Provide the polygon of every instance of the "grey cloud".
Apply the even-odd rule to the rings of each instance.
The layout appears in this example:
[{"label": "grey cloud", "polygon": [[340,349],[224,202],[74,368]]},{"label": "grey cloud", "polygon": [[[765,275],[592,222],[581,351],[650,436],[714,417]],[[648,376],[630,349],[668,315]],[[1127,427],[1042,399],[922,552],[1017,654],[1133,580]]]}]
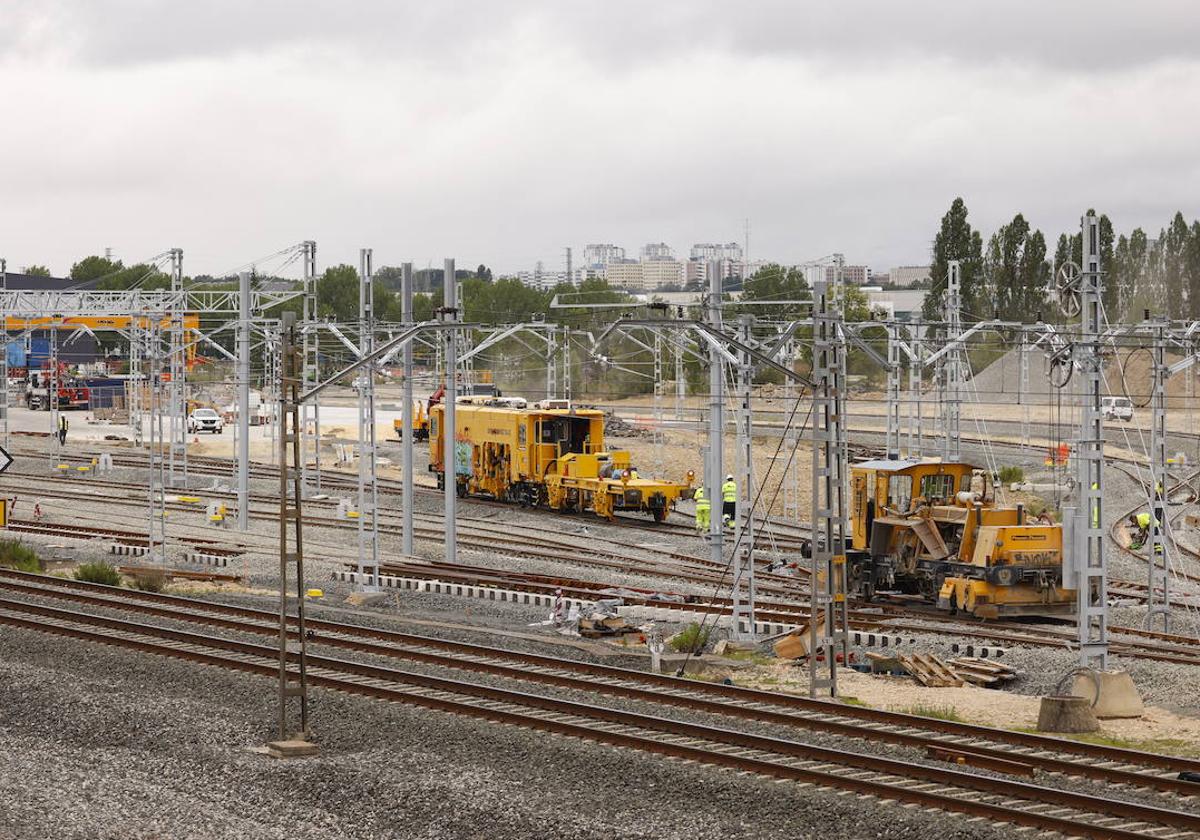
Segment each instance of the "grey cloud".
[{"label": "grey cloud", "polygon": [[65,45],[81,61],[102,64],[149,63],[174,60],[216,58],[239,52],[326,47],[469,70],[472,62],[511,51],[560,50],[615,71],[714,50],[752,57],[781,56],[850,69],[887,63],[940,58],[970,63],[1000,62],[1083,71],[1110,70],[1163,61],[1200,58],[1200,16],[1193,0],[1053,0],[1011,0],[1005,3],[951,2],[944,0],[863,0],[856,2],[766,0],[736,4],[723,0],[598,0],[586,4],[549,0],[521,3],[510,0],[448,0],[436,3],[321,0],[208,0],[194,3],[169,0],[16,0],[8,12],[7,47],[34,51]]}]

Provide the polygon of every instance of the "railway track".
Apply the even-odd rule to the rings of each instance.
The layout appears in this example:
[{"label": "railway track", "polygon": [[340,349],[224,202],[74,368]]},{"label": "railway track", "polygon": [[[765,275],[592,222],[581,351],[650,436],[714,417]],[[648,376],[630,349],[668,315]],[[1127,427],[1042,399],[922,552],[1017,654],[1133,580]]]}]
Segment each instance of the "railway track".
[{"label": "railway track", "polygon": [[[1200,762],[849,706],[726,686],[699,685],[687,680],[312,619],[312,644],[373,656],[419,662],[452,670],[638,700],[666,710],[688,709],[739,720],[842,734],[857,741],[915,747],[987,770],[992,776],[868,753],[826,749],[797,741],[565,699],[317,655],[307,657],[311,685],[352,693],[744,771],[1070,835],[1098,838],[1200,838],[1200,818],[1191,810],[1175,810],[1200,794],[1200,786],[1177,775],[1200,771]],[[65,581],[43,584],[19,574],[0,577],[0,588],[27,599],[0,598],[0,624],[107,644],[275,678],[278,672],[277,647],[39,604],[35,599],[56,598],[100,610],[129,612],[267,638],[277,632],[276,613]],[[1084,794],[1014,778],[1038,773],[1089,779],[1156,792],[1166,798],[1162,806]]]}]

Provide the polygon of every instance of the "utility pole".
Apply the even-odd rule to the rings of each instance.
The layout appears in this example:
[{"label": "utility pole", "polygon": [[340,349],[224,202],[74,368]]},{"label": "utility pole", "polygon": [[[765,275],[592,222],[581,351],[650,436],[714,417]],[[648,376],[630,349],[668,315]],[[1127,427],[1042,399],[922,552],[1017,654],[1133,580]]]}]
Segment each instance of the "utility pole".
[{"label": "utility pole", "polygon": [[[837,696],[837,654],[845,658],[848,651],[848,629],[845,542],[847,528],[845,484],[846,480],[843,355],[845,351],[837,296],[831,295],[821,266],[811,272],[814,301],[812,452],[812,541],[811,545],[809,627],[809,693],[812,698],[820,695]],[[828,676],[822,676],[818,658],[822,653],[828,672]]]},{"label": "utility pole", "polygon": [[1152,482],[1151,505],[1150,555],[1147,559],[1148,577],[1146,628],[1153,631],[1156,622],[1161,623],[1161,632],[1168,633],[1171,628],[1168,563],[1165,547],[1169,523],[1167,512],[1166,395],[1166,324],[1159,318],[1150,325],[1153,338],[1152,405],[1150,468]]},{"label": "utility pole", "polygon": [[1080,504],[1075,514],[1072,545],[1072,566],[1077,575],[1077,623],[1081,665],[1102,670],[1107,666],[1108,644],[1107,572],[1103,526],[1103,458],[1104,436],[1102,406],[1102,376],[1100,352],[1100,336],[1102,329],[1102,280],[1100,264],[1100,236],[1098,218],[1090,214],[1082,218],[1082,249],[1080,337],[1073,358],[1081,401],[1081,420],[1075,456]]},{"label": "utility pole", "polygon": [[250,401],[250,287],[251,273],[244,271],[239,274],[239,317],[237,331],[237,360],[236,367],[238,392],[237,445],[237,497],[238,509],[237,524],[240,531],[248,531],[248,512]]},{"label": "utility pole", "polygon": [[[723,503],[721,492],[723,465],[724,407],[724,358],[717,346],[710,346],[709,353],[710,377],[709,434],[709,445],[706,494],[712,507],[709,536],[711,560],[720,568],[724,563],[724,527],[722,511]],[[721,307],[722,285],[719,268],[710,264],[708,312],[709,325],[720,331],[722,323]]]},{"label": "utility pole", "polygon": [[[754,532],[753,515],[754,490],[752,416],[750,407],[753,369],[752,358],[743,350],[738,353],[738,405],[736,418],[738,503],[737,531],[733,569],[731,617],[732,623],[731,637],[737,640],[753,640],[757,638],[755,627]],[[749,347],[752,340],[753,315],[745,314],[738,317],[738,339],[744,346]]]},{"label": "utility pole", "polygon": [[[445,372],[444,390],[443,469],[445,537],[445,558],[447,563],[455,563],[457,559],[456,527],[457,477],[457,433],[456,429],[457,367],[457,330],[451,328],[445,331]],[[458,321],[456,272],[454,258],[446,258],[444,262],[443,307],[440,313],[443,323],[454,324]]]},{"label": "utility pole", "polygon": [[553,324],[548,324],[545,331],[546,351],[546,376],[545,399],[555,399],[557,392],[557,343],[556,339],[557,331]]},{"label": "utility pole", "polygon": [[[305,390],[314,387],[319,381],[319,333],[317,309],[316,241],[308,240],[302,243],[303,263],[303,346],[302,383]],[[315,397],[300,407],[301,429],[301,444],[299,466],[302,486],[306,495],[313,491],[319,493],[321,488],[320,415],[319,399]],[[311,451],[313,460],[313,473],[310,477],[308,459]]]},{"label": "utility pole", "polygon": [[[358,393],[358,485],[357,489],[358,525],[358,560],[356,589],[364,592],[377,590],[379,581],[379,549],[378,540],[375,412],[374,363],[368,363],[361,368],[357,377]],[[375,348],[375,320],[373,302],[373,250],[364,247],[360,252],[359,348],[362,359],[371,356]]]},{"label": "utility pole", "polygon": [[573,278],[572,247],[566,247],[565,250],[566,273],[565,282],[573,285]]},{"label": "utility pole", "polygon": [[[414,458],[413,447],[413,351],[411,341],[403,349],[404,380],[403,389],[402,422],[403,426],[402,441],[403,474],[402,479],[402,516],[403,522],[402,551],[410,557],[414,552],[413,523],[413,494],[414,490],[413,473]],[[404,262],[401,267],[401,291],[402,321],[405,329],[413,325],[413,289],[412,262]]]},{"label": "utility pole", "polygon": [[957,260],[950,260],[948,266],[947,288],[945,310],[947,353],[942,368],[942,376],[940,380],[943,384],[941,399],[943,425],[942,458],[944,462],[961,462],[961,441],[960,430],[961,408],[961,390],[963,375],[962,350],[960,343],[962,331],[961,322],[961,263]]}]

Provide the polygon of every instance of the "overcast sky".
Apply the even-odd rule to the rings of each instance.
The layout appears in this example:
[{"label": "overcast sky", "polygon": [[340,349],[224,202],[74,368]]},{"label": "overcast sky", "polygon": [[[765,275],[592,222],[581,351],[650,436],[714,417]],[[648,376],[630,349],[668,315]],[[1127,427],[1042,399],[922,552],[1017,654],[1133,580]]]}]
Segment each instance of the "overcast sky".
[{"label": "overcast sky", "polygon": [[644,242],[664,240],[685,253],[692,242],[740,240],[749,218],[752,256],[794,263],[838,251],[876,268],[925,262],[939,217],[958,194],[985,235],[1019,210],[1051,237],[1076,225],[1088,205],[1109,213],[1120,232],[1139,225],[1156,232],[1175,210],[1200,216],[1200,10],[1194,0],[945,2],[882,0],[875,2],[618,2],[394,2],[291,0],[0,0],[0,253],[13,269],[38,262],[64,274],[76,258],[109,247],[129,263],[181,246],[187,274],[225,272],[305,238],[317,239],[320,265],[357,261],[358,247],[374,247],[376,265],[458,258],[460,267],[485,262],[501,271],[563,264],[563,247],[613,241],[634,253]]}]

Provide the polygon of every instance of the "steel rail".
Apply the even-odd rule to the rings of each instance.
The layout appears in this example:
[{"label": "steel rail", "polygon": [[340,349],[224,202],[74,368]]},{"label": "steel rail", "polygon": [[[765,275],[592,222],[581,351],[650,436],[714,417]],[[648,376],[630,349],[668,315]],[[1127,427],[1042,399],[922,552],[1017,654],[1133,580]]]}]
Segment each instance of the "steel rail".
[{"label": "steel rail", "polygon": [[[1164,827],[1200,831],[1200,817],[1193,814],[880,757],[843,752],[779,739],[441,678],[326,657],[308,656],[312,685],[507,723],[665,755],[894,800],[1082,837],[1131,839],[1160,836]],[[45,607],[0,601],[0,623],[267,675],[275,672],[277,651],[266,646]],[[1070,809],[1073,813],[1043,812],[1045,806]],[[932,783],[936,789],[908,784],[915,779]],[[42,618],[33,622],[13,610]],[[88,627],[103,627],[111,632],[98,633]],[[209,654],[214,648],[234,655]],[[852,772],[831,772],[834,767]]]},{"label": "steel rail", "polygon": [[[719,684],[702,684],[670,676],[442,639],[309,617],[307,623],[312,643],[343,647],[383,656],[408,655],[374,642],[447,651],[463,657],[482,657],[527,665],[525,671],[502,664],[497,671],[468,659],[444,660],[424,658],[429,663],[473,670],[477,665],[487,672],[524,680],[559,679],[553,672],[583,674],[605,681],[620,681],[639,691],[650,685],[687,696],[657,693],[637,698],[688,705],[696,694],[713,695],[733,702],[702,710],[771,722],[822,729],[827,726],[837,733],[919,747],[947,746],[988,754],[978,741],[1002,743],[1039,752],[1071,754],[1107,763],[1110,767],[1064,762],[1044,769],[1075,775],[1088,775],[1110,782],[1156,787],[1187,795],[1200,795],[1200,785],[1171,778],[1115,770],[1112,763],[1173,772],[1200,772],[1200,761],[937,719]],[[254,633],[258,631],[244,620],[268,624],[277,616],[258,609],[148,592],[122,590],[102,585],[0,570],[0,587],[30,595],[44,596]],[[872,727],[849,729],[843,724],[771,711],[763,705],[868,722]],[[969,740],[965,742],[929,741],[903,734],[922,729]],[[1037,761],[1041,758],[997,749],[994,759]],[[605,691],[603,682],[566,687]],[[896,726],[901,735],[877,729],[876,725]],[[414,657],[427,656],[415,650]]]}]

